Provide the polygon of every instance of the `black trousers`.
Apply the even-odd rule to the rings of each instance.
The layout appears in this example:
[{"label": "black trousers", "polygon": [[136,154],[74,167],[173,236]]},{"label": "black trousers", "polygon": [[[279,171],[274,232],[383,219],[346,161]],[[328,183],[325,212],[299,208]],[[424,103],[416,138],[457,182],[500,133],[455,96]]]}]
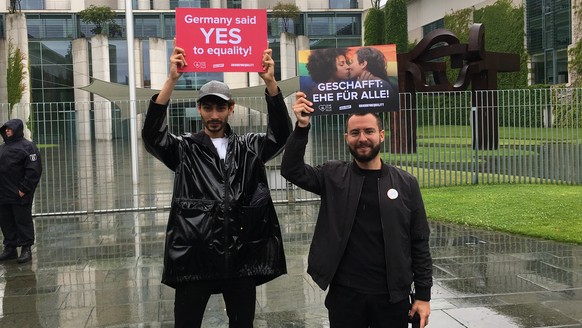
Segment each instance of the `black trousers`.
[{"label": "black trousers", "polygon": [[194,282],[181,284],[175,288],[175,303],[174,307],[175,325],[176,328],[190,328],[201,327],[202,319],[206,306],[211,294],[222,293],[225,302],[227,315],[229,319],[229,328],[252,328],[255,314],[256,292],[256,286],[253,278],[240,278],[240,279]]},{"label": "black trousers", "polygon": [[4,237],[3,244],[10,247],[25,246],[33,245],[35,240],[35,235],[34,226],[32,218],[32,204],[18,205],[20,204],[0,204],[0,227]]},{"label": "black trousers", "polygon": [[408,299],[393,304],[389,302],[389,296],[386,294],[362,294],[348,287],[332,284],[325,300],[325,305],[328,310],[330,324],[330,328],[408,328],[408,312],[410,307],[410,303]]}]

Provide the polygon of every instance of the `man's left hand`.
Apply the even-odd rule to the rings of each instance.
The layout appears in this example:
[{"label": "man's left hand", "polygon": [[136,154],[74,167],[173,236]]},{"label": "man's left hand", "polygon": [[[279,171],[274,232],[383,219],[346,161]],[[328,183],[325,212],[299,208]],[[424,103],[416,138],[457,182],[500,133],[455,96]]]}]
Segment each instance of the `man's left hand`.
[{"label": "man's left hand", "polygon": [[267,88],[268,92],[271,96],[275,96],[278,92],[278,87],[275,78],[274,60],[272,58],[272,49],[266,49],[263,53],[262,63],[264,71],[258,73],[263,80]]},{"label": "man's left hand", "polygon": [[420,317],[420,327],[423,328],[428,325],[430,313],[430,302],[419,300],[415,300],[409,312],[409,317],[413,317],[415,313],[418,313]]}]

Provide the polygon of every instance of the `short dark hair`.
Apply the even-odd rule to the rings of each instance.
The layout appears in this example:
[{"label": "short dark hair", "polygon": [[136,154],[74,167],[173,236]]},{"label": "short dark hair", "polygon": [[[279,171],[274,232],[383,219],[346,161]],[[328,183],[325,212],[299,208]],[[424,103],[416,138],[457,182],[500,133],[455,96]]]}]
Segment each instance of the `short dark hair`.
[{"label": "short dark hair", "polygon": [[386,59],[383,53],[379,49],[371,47],[360,47],[356,52],[358,60],[360,64],[364,61],[368,62],[367,66],[367,70],[374,75],[382,79],[387,81],[389,78],[386,65],[387,65]]},{"label": "short dark hair", "polygon": [[379,131],[383,130],[383,123],[382,119],[377,112],[366,112],[364,113],[357,113],[349,114],[346,119],[345,124],[346,134],[348,131],[348,123],[350,119],[354,116],[364,116],[369,114],[373,115],[376,119]]}]

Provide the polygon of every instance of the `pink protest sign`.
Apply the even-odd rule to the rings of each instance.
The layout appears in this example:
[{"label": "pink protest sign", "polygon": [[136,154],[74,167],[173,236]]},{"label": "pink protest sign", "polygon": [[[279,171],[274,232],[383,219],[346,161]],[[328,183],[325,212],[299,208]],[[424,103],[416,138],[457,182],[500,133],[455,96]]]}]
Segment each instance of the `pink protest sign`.
[{"label": "pink protest sign", "polygon": [[268,48],[267,29],[267,15],[265,9],[218,9],[196,8],[176,8],[176,46],[184,49],[188,65],[180,71],[185,72],[256,72],[263,71],[262,64],[262,52]]}]

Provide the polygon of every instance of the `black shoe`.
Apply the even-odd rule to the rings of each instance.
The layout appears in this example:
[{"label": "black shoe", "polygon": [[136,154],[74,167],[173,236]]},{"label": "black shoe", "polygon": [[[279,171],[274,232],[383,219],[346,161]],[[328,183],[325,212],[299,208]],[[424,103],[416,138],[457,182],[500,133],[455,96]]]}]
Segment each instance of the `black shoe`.
[{"label": "black shoe", "polygon": [[31,246],[22,246],[20,255],[17,259],[17,263],[24,263],[28,262],[32,260]]},{"label": "black shoe", "polygon": [[5,246],[3,251],[0,255],[0,261],[8,260],[12,259],[16,259],[18,256],[17,251],[15,247],[7,246]]}]

